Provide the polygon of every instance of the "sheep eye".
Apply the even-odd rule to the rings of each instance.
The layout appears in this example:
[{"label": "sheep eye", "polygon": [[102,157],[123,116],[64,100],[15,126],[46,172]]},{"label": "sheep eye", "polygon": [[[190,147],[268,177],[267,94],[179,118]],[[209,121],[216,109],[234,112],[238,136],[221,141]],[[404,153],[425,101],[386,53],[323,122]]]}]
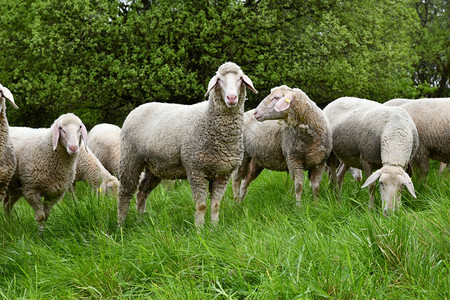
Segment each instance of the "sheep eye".
[{"label": "sheep eye", "polygon": [[59,130],[62,130],[62,126],[59,126]]}]

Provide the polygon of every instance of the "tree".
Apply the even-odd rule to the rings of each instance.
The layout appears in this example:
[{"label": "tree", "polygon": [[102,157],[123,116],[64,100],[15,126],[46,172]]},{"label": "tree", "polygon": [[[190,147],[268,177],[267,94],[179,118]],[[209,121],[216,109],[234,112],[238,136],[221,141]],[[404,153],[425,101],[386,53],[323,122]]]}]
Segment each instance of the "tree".
[{"label": "tree", "polygon": [[120,125],[134,107],[146,102],[155,101],[191,104],[204,100],[208,81],[223,62],[234,61],[250,76],[261,95],[248,95],[247,108],[255,107],[271,88],[283,84],[302,89],[321,106],[343,95],[364,97],[380,101],[396,97],[410,97],[416,94],[411,76],[417,57],[411,45],[419,24],[415,7],[406,5],[404,0],[362,1],[356,2],[332,0],[243,1],[179,0],[152,1],[136,0],[80,0],[62,1],[54,0],[16,1],[0,0],[2,11],[0,26],[1,67],[0,82],[13,92],[20,109],[7,111],[11,124],[37,127],[48,126],[58,115],[71,111],[79,115],[89,128],[101,121]]},{"label": "tree", "polygon": [[450,97],[449,81],[450,65],[450,29],[449,24],[450,14],[449,16],[450,7],[448,1],[444,0],[421,0],[414,3],[421,26],[417,34],[415,42],[415,49],[420,58],[417,64],[414,65],[415,71],[413,75],[414,82],[417,87],[417,97]]}]

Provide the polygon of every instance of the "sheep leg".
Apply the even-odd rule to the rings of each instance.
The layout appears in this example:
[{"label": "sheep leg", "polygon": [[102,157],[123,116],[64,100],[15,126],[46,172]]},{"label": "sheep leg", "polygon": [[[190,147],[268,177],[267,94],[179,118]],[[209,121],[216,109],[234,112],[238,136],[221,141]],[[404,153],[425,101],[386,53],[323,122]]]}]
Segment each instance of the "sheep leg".
[{"label": "sheep leg", "polygon": [[120,187],[119,188],[118,211],[118,225],[121,226],[125,220],[128,212],[130,203],[133,196],[137,188],[139,182],[140,174],[145,165],[140,161],[132,155],[127,155],[122,152],[120,159],[119,174]]},{"label": "sheep leg", "polygon": [[317,202],[318,199],[320,190],[320,184],[323,174],[324,171],[326,167],[326,166],[325,162],[324,164],[318,165],[311,169],[308,173],[312,189],[313,195],[313,196]]},{"label": "sheep leg", "polygon": [[291,177],[293,177],[295,190],[296,200],[296,205],[299,207],[301,207],[301,199],[303,188],[303,183],[304,177],[303,168],[297,168],[291,173]]},{"label": "sheep leg", "polygon": [[136,204],[136,208],[139,213],[141,214],[145,213],[146,200],[151,191],[161,182],[161,178],[157,177],[151,173],[150,173],[148,169],[146,169],[144,177],[142,179],[139,184],[138,189]]},{"label": "sheep leg", "polygon": [[245,156],[240,166],[233,172],[232,177],[232,187],[234,199],[236,203],[240,203],[243,199],[243,198],[240,192],[241,188],[242,180],[248,172],[250,161],[250,157],[246,156]]},{"label": "sheep leg", "polygon": [[6,195],[3,201],[4,208],[7,214],[9,215],[12,213],[12,209],[14,205],[20,198],[21,197],[10,195]]},{"label": "sheep leg", "polygon": [[345,175],[349,169],[351,167],[347,165],[344,163],[342,161],[338,168],[337,173],[337,179],[336,183],[337,183],[338,194],[340,195],[342,190],[342,186]]},{"label": "sheep leg", "polygon": [[209,188],[211,200],[211,221],[213,226],[217,225],[219,220],[219,216],[220,204],[226,189],[227,185],[229,181],[229,176],[220,176],[215,180],[210,182],[209,184]]},{"label": "sheep leg", "polygon": [[[369,194],[369,210],[371,210],[371,212],[374,208],[375,190],[375,183],[373,183],[368,186]],[[366,178],[368,178],[372,173],[373,168],[372,165],[364,160],[361,160],[361,161]]]},{"label": "sheep leg", "polygon": [[44,206],[45,220],[46,222],[48,218],[51,210],[55,204],[63,198],[64,194],[54,197],[45,197],[44,202]]},{"label": "sheep leg", "polygon": [[333,152],[332,152],[327,160],[327,164],[328,168],[327,168],[329,179],[331,182],[331,184],[336,195],[340,196],[340,188],[338,187],[337,170],[339,168],[340,162]]},{"label": "sheep leg", "polygon": [[250,183],[258,177],[264,169],[263,167],[259,165],[252,159],[250,162],[248,169],[248,172],[246,176],[241,185],[240,191],[241,199],[242,199],[246,196]]},{"label": "sheep leg", "polygon": [[42,200],[40,194],[32,191],[24,190],[23,193],[24,197],[33,209],[34,209],[35,213],[35,219],[38,225],[38,234],[42,236],[45,226],[45,222],[46,218],[44,210],[44,205]]},{"label": "sheep leg", "polygon": [[207,193],[208,181],[201,175],[196,175],[192,173],[188,175],[188,179],[191,187],[193,198],[196,204],[195,223],[196,227],[199,228],[203,227],[204,223],[205,216],[207,208],[206,201],[207,197]]}]

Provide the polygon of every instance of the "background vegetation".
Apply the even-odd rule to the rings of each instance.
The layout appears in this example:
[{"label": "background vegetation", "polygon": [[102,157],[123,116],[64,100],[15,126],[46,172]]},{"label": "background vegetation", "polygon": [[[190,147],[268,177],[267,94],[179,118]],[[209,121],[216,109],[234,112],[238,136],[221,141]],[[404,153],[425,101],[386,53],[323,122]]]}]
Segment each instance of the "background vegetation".
[{"label": "background vegetation", "polygon": [[194,103],[202,100],[209,79],[223,62],[231,60],[239,64],[253,81],[260,95],[249,95],[248,108],[254,107],[274,86],[285,84],[302,89],[321,106],[341,96],[358,96],[380,101],[398,97],[438,97],[449,96],[449,5],[447,0],[417,0],[347,1],[333,0],[241,1],[179,0],[161,1],[139,0],[26,0],[20,1],[0,0],[1,13],[0,18],[0,82],[12,91],[21,109],[8,111],[10,124],[37,127],[48,126],[60,114],[71,111],[79,115],[89,128],[100,122],[114,123],[120,126],[128,113],[139,104],[151,101]]},{"label": "background vegetation", "polygon": [[132,201],[125,227],[117,229],[116,200],[105,197],[97,198],[84,184],[77,184],[78,201],[74,201],[68,196],[54,208],[47,224],[43,238],[38,237],[33,211],[26,201],[20,200],[15,207],[15,214],[10,221],[0,212],[0,299],[299,299],[448,299],[450,288],[449,260],[450,246],[449,233],[450,189],[449,171],[441,175],[437,174],[437,164],[433,164],[427,183],[416,187],[417,199],[413,199],[407,192],[403,192],[403,207],[389,218],[385,218],[380,211],[368,212],[368,192],[349,176],[345,179],[342,200],[336,200],[328,185],[326,177],[322,182],[321,196],[317,204],[312,200],[311,189],[306,185],[301,209],[296,208],[292,182],[285,173],[265,171],[250,186],[248,196],[241,205],[235,204],[229,187],[221,204],[221,219],[217,228],[212,229],[208,221],[204,230],[198,233],[193,223],[195,207],[188,183],[184,182],[170,189],[160,185],[151,195],[145,215],[139,217]]}]

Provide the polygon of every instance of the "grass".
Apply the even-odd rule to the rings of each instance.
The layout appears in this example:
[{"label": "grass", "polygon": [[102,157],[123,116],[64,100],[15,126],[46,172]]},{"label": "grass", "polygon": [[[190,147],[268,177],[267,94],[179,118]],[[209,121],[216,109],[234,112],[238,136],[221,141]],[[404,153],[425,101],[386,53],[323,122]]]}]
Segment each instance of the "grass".
[{"label": "grass", "polygon": [[32,208],[22,199],[16,204],[14,216],[9,220],[0,212],[0,298],[9,299],[74,299],[87,298],[218,299],[445,299],[449,299],[450,201],[449,171],[439,176],[436,164],[424,184],[416,189],[418,200],[404,192],[403,208],[387,219],[380,212],[367,211],[368,195],[350,176],[346,177],[341,200],[337,200],[331,191],[325,176],[321,186],[321,197],[317,203],[313,202],[310,187],[305,183],[302,209],[296,207],[292,183],[285,173],[265,171],[250,187],[248,195],[242,204],[234,204],[230,186],[221,204],[221,220],[215,229],[207,221],[204,229],[198,233],[194,225],[194,205],[187,181],[168,190],[161,185],[153,191],[147,204],[147,212],[142,216],[137,215],[133,202],[123,229],[116,226],[117,203],[115,199],[106,197],[97,198],[86,185],[78,184],[78,200],[74,201],[68,196],[54,208],[48,221],[43,238],[38,236]]}]

